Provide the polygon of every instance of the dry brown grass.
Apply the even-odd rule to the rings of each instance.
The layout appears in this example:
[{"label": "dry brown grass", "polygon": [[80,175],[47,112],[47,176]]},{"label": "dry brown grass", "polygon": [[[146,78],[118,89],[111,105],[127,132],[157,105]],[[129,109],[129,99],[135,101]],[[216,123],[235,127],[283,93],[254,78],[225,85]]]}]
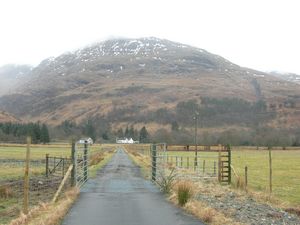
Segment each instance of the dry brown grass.
[{"label": "dry brown grass", "polygon": [[94,154],[90,157],[90,163],[89,161],[90,166],[95,165],[99,163],[103,160],[104,160],[104,153],[100,152],[98,152]]},{"label": "dry brown grass", "polygon": [[59,224],[61,220],[65,215],[68,211],[70,207],[75,201],[76,200],[79,193],[79,190],[76,188],[72,188],[65,193],[65,197],[60,200],[56,203],[55,204],[45,203],[41,203],[30,210],[28,214],[26,215],[22,213],[21,214],[18,218],[12,221],[11,221],[10,225],[25,225],[23,224],[30,225],[55,225]]},{"label": "dry brown grass", "polygon": [[[209,206],[205,203],[200,201],[193,198],[191,198],[183,207],[184,210],[190,213],[209,225],[244,225],[241,223],[237,222],[233,219],[231,217],[231,212],[229,212],[225,216],[225,214]],[[216,191],[215,189],[213,188],[217,186],[212,185],[208,187],[203,186],[198,183],[193,183],[190,181],[183,181],[186,183],[188,182],[193,188],[193,196],[196,196],[198,192],[210,193],[214,192],[216,195],[221,196],[223,195],[227,192],[221,188],[218,187]],[[170,195],[169,199],[173,204],[177,204],[178,202],[178,196],[176,192],[178,188],[177,186],[178,185],[174,186],[173,193]],[[178,182],[178,184],[180,183],[182,182]]]},{"label": "dry brown grass", "polygon": [[235,188],[243,190],[245,190],[246,186],[245,184],[245,180],[240,177],[237,177],[236,180],[237,181],[233,184]]},{"label": "dry brown grass", "polygon": [[6,185],[2,186],[0,186],[0,199],[2,198],[6,199],[12,197],[13,197],[13,192],[11,188],[12,187],[10,187]]},{"label": "dry brown grass", "polygon": [[214,209],[199,201],[192,200],[185,205],[184,209],[197,217],[202,220],[202,221],[211,225],[240,225],[242,224],[235,221],[229,217],[218,211]]},{"label": "dry brown grass", "polygon": [[133,162],[141,168],[142,175],[147,179],[151,178],[150,177],[151,167],[151,161],[150,157],[139,153],[135,150],[130,148],[130,146],[124,146],[125,150],[129,155]]},{"label": "dry brown grass", "polygon": [[296,215],[300,217],[300,207],[296,208],[286,208],[285,211]]}]

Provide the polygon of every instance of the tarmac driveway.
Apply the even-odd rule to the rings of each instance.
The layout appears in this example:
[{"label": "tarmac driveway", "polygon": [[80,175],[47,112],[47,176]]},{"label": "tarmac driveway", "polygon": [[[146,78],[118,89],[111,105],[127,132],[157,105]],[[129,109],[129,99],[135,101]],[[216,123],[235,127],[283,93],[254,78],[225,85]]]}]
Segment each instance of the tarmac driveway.
[{"label": "tarmac driveway", "polygon": [[64,225],[205,225],[192,216],[187,214],[182,210],[171,204],[165,200],[165,196],[159,192],[158,188],[149,181],[144,179],[141,175],[140,168],[131,161],[125,151],[120,148],[107,165],[102,170],[98,171],[97,178],[89,180],[81,191],[80,196],[68,213],[62,223]]}]

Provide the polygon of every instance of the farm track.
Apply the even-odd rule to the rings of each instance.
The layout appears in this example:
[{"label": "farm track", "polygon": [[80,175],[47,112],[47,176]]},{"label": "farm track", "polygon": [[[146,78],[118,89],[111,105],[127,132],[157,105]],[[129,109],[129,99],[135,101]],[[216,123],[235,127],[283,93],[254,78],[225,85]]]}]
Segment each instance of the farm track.
[{"label": "farm track", "polygon": [[103,169],[99,171],[96,178],[88,181],[82,190],[78,200],[69,212],[62,223],[64,225],[80,225],[84,224],[95,225],[159,225],[205,225],[197,219],[187,214],[181,209],[176,207],[165,200],[165,198],[151,182],[144,179],[141,175],[140,168],[133,163],[123,149],[119,149],[112,159]]}]

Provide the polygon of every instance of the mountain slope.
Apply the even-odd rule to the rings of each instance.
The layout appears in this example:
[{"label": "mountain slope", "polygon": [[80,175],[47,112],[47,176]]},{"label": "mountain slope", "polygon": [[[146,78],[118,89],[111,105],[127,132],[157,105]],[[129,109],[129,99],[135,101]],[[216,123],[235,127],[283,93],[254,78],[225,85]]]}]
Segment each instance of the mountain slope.
[{"label": "mountain slope", "polygon": [[6,94],[13,91],[20,84],[26,79],[31,72],[32,67],[27,65],[15,65],[11,64],[9,65],[5,65],[1,67],[0,68],[0,81],[1,79],[0,86],[0,96]]},{"label": "mountain slope", "polygon": [[269,73],[274,76],[288,81],[293,82],[300,84],[300,75],[293,73],[283,73],[274,71]]},{"label": "mountain slope", "polygon": [[15,122],[13,123],[17,122],[21,122],[20,120],[6,112],[2,111],[0,111],[0,123],[9,122]]},{"label": "mountain slope", "polygon": [[[261,72],[246,68],[242,68],[219,56],[210,53],[204,50],[166,40],[154,38],[144,38],[140,39],[120,39],[110,40],[83,48],[73,52],[66,53],[56,58],[50,58],[43,61],[31,71],[29,80],[20,87],[14,93],[0,98],[0,107],[22,119],[46,122],[56,126],[67,119],[79,123],[85,122],[89,118],[101,118],[113,124],[117,123],[140,122],[143,115],[150,117],[158,110],[165,109],[172,113],[180,102],[194,99],[200,104],[204,97],[220,99],[225,98],[238,98],[252,103],[264,101],[271,111],[278,110],[283,113],[289,113],[298,118],[298,114],[294,115],[290,103],[297,108],[300,101],[300,92],[298,84],[285,81]],[[157,122],[157,116],[153,116],[152,122]]]}]

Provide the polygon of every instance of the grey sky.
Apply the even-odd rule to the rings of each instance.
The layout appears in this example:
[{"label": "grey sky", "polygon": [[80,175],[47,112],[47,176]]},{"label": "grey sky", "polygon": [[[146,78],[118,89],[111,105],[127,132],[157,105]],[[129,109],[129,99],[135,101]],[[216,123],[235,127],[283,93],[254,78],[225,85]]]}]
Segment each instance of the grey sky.
[{"label": "grey sky", "polygon": [[181,1],[157,0],[61,0],[2,0],[0,4],[0,65],[10,63],[23,63],[36,65],[42,60],[51,56],[55,56],[111,37],[140,37],[153,36],[196,46],[222,56],[239,65],[262,70],[276,70],[300,73],[299,55],[300,51],[300,31],[299,27],[300,17],[299,9],[300,4],[299,0],[185,0]]}]

